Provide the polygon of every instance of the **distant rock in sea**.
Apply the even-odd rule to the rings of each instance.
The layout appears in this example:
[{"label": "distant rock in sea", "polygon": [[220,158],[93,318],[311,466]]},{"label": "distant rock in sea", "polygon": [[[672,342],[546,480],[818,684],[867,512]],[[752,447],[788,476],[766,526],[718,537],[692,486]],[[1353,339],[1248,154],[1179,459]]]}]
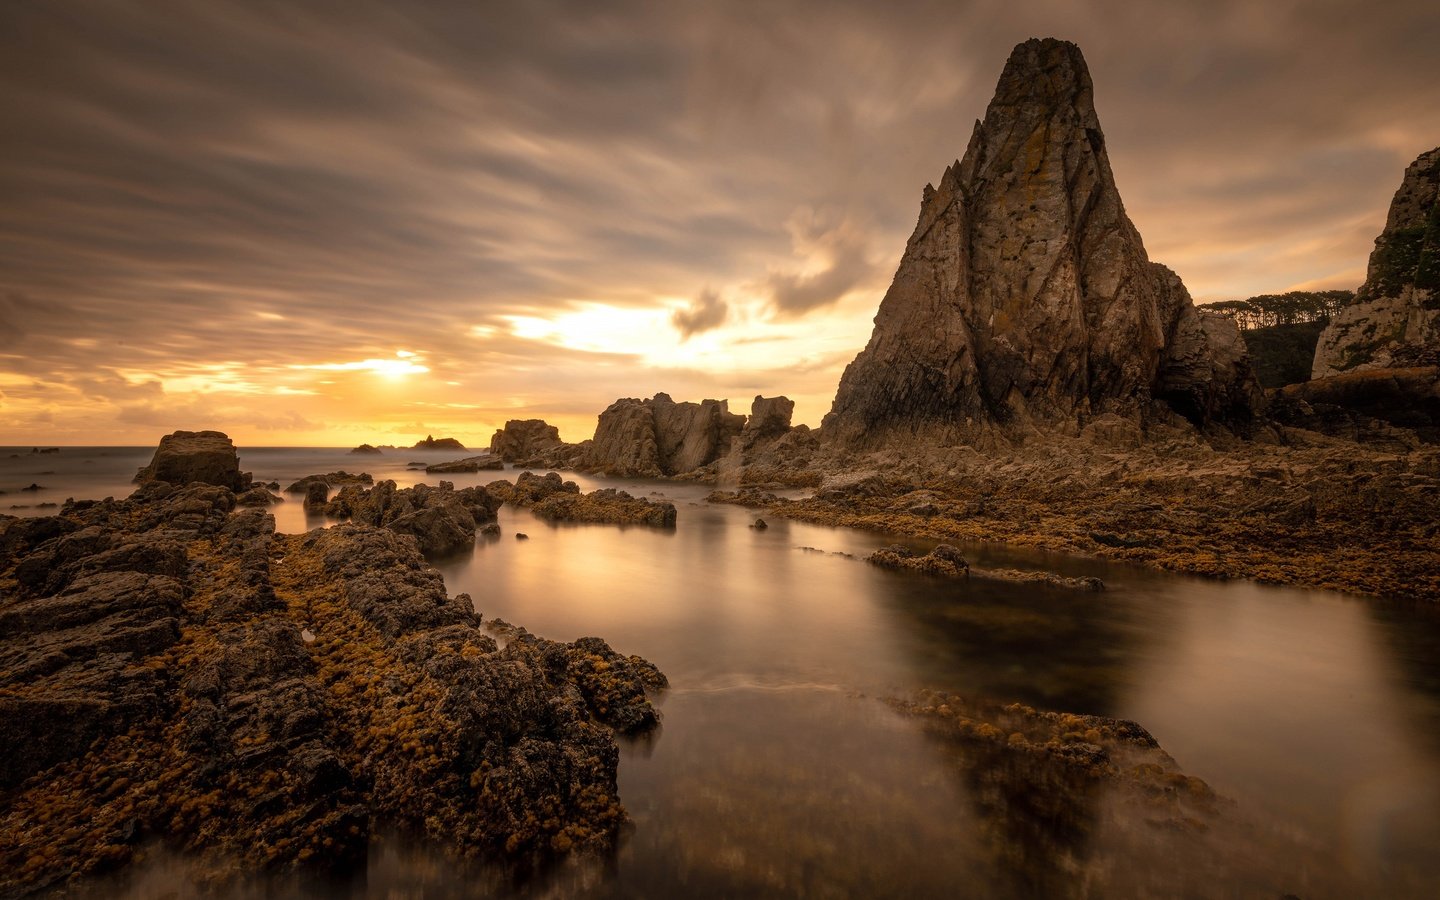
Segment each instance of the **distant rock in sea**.
[{"label": "distant rock in sea", "polygon": [[443,474],[472,473],[484,470],[503,470],[504,462],[499,456],[487,453],[481,455],[425,466],[425,471],[430,474]]},{"label": "distant rock in sea", "polygon": [[1340,310],[1321,334],[1316,349],[1312,370],[1312,378],[1377,369],[1440,365],[1440,146],[1421,155],[1408,167],[1390,206],[1385,227],[1377,238],[1368,265],[1366,281],[1357,292],[1355,303]]},{"label": "distant rock in sea", "polygon": [[425,439],[414,444],[411,449],[424,450],[463,450],[468,449],[455,438],[444,438],[436,439],[432,436],[427,435]]},{"label": "distant rock in sea", "polygon": [[244,491],[249,485],[251,478],[240,472],[238,452],[227,434],[216,431],[177,431],[162,438],[150,464],[140,470],[136,477],[137,482],[159,481],[178,485],[199,482],[225,487],[234,491]]},{"label": "distant rock in sea", "polygon": [[349,451],[351,455],[382,455],[383,451],[375,446],[365,443]]},{"label": "distant rock in sea", "polygon": [[977,122],[964,157],[946,170],[937,187],[925,187],[919,220],[876,316],[871,341],[845,371],[821,435],[844,446],[1007,442],[1038,431],[1076,432],[1095,417],[1110,413],[1138,423],[1187,419],[1196,426],[1247,429],[1264,401],[1235,323],[1197,309],[1177,275],[1150,260],[1118,194],[1093,101],[1091,79],[1079,48],[1057,40],[1029,40],[1013,49],[983,121]]}]

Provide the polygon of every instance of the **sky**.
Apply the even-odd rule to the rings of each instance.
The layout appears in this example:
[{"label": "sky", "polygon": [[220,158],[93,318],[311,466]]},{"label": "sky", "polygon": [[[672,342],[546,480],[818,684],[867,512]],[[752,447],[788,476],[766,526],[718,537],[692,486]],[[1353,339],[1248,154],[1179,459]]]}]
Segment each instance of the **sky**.
[{"label": "sky", "polygon": [[172,429],[223,429],[242,446],[400,444],[434,433],[481,448],[508,418],[546,418],[571,442],[592,436],[597,414],[618,397],[722,398],[744,413],[756,394],[796,399],[795,421],[819,425],[845,364],[866,344],[873,316],[916,220],[923,188],[961,155],[1013,45],[1033,36],[1075,40],[1086,56],[1119,190],[1152,258],[1175,269],[1201,303],[1293,289],[1356,288],[1405,165],[1440,142],[1440,5],[1432,1],[1100,2],[986,0],[941,2],[482,2],[33,0],[0,5],[0,445],[152,444]]}]

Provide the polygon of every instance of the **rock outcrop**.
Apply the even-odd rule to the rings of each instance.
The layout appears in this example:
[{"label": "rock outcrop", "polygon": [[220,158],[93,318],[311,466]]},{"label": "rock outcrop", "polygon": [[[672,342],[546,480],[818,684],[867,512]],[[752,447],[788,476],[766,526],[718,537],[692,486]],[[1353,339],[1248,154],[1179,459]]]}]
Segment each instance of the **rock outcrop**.
[{"label": "rock outcrop", "polygon": [[1345,372],[1440,365],[1440,147],[1421,155],[1409,166],[1391,204],[1385,226],[1370,257],[1366,281],[1356,294],[1356,302],[1335,314],[1318,341],[1311,376],[1317,379]]},{"label": "rock outcrop", "polygon": [[513,485],[507,481],[493,482],[485,486],[491,495],[517,506],[530,507],[537,517],[552,521],[600,524],[639,525],[667,528],[675,527],[678,512],[672,503],[635,497],[627,492],[611,488],[582,494],[574,481],[564,481],[558,473],[552,471],[540,477],[530,472],[522,472]]},{"label": "rock outcrop", "polygon": [[507,463],[524,467],[556,467],[574,462],[580,451],[576,445],[567,444],[560,438],[558,428],[538,419],[508,420],[502,429],[497,430],[491,440],[490,453],[497,455]]},{"label": "rock outcrop", "polygon": [[285,488],[285,493],[308,494],[312,483],[319,483],[329,488],[338,488],[347,485],[373,485],[373,477],[368,473],[351,473],[341,470],[329,473],[309,475],[295,481]]},{"label": "rock outcrop", "polygon": [[1372,445],[1384,445],[1396,450],[1409,450],[1421,443],[1440,444],[1440,366],[1406,368],[1363,369],[1286,386],[1275,392],[1268,412],[1276,422]]},{"label": "rock outcrop", "polygon": [[500,648],[466,595],[447,596],[441,575],[424,563],[413,543],[385,529],[348,525],[281,537],[264,509],[234,511],[235,495],[220,486],[155,481],[122,501],[68,503],[58,516],[0,522],[0,792],[0,897],[27,896],[125,865],[155,845],[185,854],[203,882],[250,874],[281,877],[305,870],[362,871],[373,834],[401,829],[460,852],[512,861],[526,868],[569,852],[609,852],[627,818],[617,795],[615,731],[641,732],[659,720],[646,695],[664,686],[665,677],[643,659],[618,654],[596,637],[565,644],[536,638],[496,622],[506,646]]},{"label": "rock outcrop", "polygon": [[659,393],[649,400],[619,399],[600,414],[595,437],[583,459],[583,466],[611,475],[623,477],[657,477],[687,474],[717,461],[729,451],[732,439],[742,433],[746,417],[730,413],[727,401],[675,402],[666,393]]},{"label": "rock outcrop", "polygon": [[503,470],[504,462],[499,456],[491,454],[475,456],[426,466],[425,471],[430,474],[474,473],[483,470]]},{"label": "rock outcrop", "polygon": [[494,520],[501,501],[482,487],[469,487],[456,491],[451,483],[442,481],[437,487],[422,484],[400,490],[394,481],[386,480],[369,489],[354,485],[346,486],[324,506],[326,516],[351,519],[353,523],[385,527],[394,532],[413,536],[422,554],[431,558],[451,555],[474,547],[477,523]]},{"label": "rock outcrop", "polygon": [[415,443],[411,449],[422,450],[466,450],[465,446],[455,438],[443,438],[437,439],[432,436],[428,435],[425,439]]},{"label": "rock outcrop", "polygon": [[376,447],[367,443],[358,446],[348,452],[352,455],[382,455],[383,451]]},{"label": "rock outcrop", "polygon": [[871,340],[845,371],[821,434],[850,447],[913,443],[971,443],[1014,439],[1039,429],[1074,433],[1090,418],[1109,413],[1139,422],[1182,415],[1198,426],[1246,427],[1263,399],[1234,324],[1196,309],[1176,274],[1150,260],[1121,203],[1093,102],[1090,76],[1078,47],[1055,40],[1030,40],[1014,48],[983,121],[977,122],[965,155],[924,191],[919,220],[878,312]]},{"label": "rock outcrop", "polygon": [[238,492],[249,487],[250,478],[239,470],[239,455],[229,437],[223,433],[215,431],[176,431],[162,438],[150,464],[139,471],[135,479],[138,483],[157,481],[178,485],[199,482],[221,486]]}]

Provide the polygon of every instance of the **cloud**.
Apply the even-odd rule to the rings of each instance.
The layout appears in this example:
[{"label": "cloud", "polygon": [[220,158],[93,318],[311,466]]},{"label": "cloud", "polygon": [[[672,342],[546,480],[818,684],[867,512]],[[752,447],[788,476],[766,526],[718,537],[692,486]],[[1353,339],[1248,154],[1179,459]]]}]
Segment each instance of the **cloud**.
[{"label": "cloud", "polygon": [[715,290],[707,287],[688,306],[674,310],[671,316],[671,321],[674,326],[686,339],[700,333],[717,328],[725,322],[729,315],[730,310],[728,305]]},{"label": "cloud", "polygon": [[869,237],[849,219],[837,220],[809,209],[801,209],[787,222],[796,255],[811,262],[811,269],[800,272],[772,272],[765,282],[771,305],[777,315],[784,317],[804,315],[816,309],[835,304],[850,291],[864,284],[876,271],[869,258]]},{"label": "cloud", "polygon": [[[486,409],[601,408],[616,396],[653,394],[661,360],[694,356],[714,378],[732,379],[744,342],[769,340],[778,364],[836,357],[833,369],[805,376],[814,398],[863,344],[878,299],[914,225],[922,187],[962,152],[1013,44],[1046,33],[1075,40],[1085,50],[1120,192],[1153,257],[1174,267],[1202,301],[1272,291],[1362,270],[1404,166],[1440,137],[1440,108],[1430,96],[1440,77],[1440,8],[1427,0],[1261,4],[1231,0],[1158,4],[909,0],[685,5],[651,0],[506,4],[299,0],[276,10],[236,0],[192,4],[0,3],[0,371],[8,398],[0,439],[26,440],[19,415],[53,408],[56,428],[107,440],[115,409],[147,404],[108,379],[164,382],[167,402],[204,402],[204,383],[250,384],[250,410],[291,409],[342,434],[406,421],[405,401],[472,402]],[[623,349],[601,355],[507,334],[475,335],[512,317],[559,322],[584,303],[655,319]],[[392,360],[400,348],[425,348],[424,368],[386,389],[373,369],[327,372],[290,366]]]}]

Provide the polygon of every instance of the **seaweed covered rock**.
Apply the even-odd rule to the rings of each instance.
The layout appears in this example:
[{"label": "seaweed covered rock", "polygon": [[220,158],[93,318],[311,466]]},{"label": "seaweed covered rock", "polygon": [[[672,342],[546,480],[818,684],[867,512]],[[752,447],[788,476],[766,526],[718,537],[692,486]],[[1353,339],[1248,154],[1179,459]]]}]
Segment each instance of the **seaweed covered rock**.
[{"label": "seaweed covered rock", "polygon": [[180,485],[192,482],[202,482],[240,491],[248,487],[250,479],[240,471],[238,452],[228,436],[218,431],[176,431],[162,438],[150,463],[139,471],[135,480],[139,483],[157,481]]},{"label": "seaweed covered rock", "polygon": [[424,562],[414,543],[384,528],[345,524],[299,536],[279,536],[264,509],[235,510],[233,494],[219,487],[156,483],[121,501],[73,503],[51,519],[5,521],[0,540],[0,730],[7,752],[0,759],[0,896],[27,895],[126,864],[154,842],[183,855],[208,881],[248,874],[279,876],[309,868],[361,868],[374,833],[401,829],[459,853],[484,855],[527,867],[564,853],[609,851],[626,817],[616,792],[617,750],[611,732],[644,730],[659,720],[646,695],[664,686],[664,676],[642,659],[620,656],[596,638],[563,645],[531,636],[498,645],[465,595],[447,597],[441,576]]}]

